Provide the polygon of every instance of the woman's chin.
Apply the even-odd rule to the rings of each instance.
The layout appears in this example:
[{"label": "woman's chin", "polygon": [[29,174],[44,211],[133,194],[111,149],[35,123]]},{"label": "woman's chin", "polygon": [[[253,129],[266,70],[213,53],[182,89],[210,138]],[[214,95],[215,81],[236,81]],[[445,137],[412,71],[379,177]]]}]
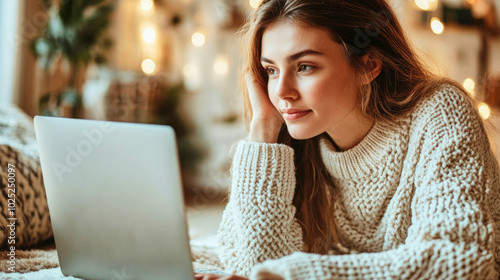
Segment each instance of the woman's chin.
[{"label": "woman's chin", "polygon": [[291,137],[297,140],[304,140],[312,138],[322,133],[323,132],[316,133],[311,131],[307,131],[302,129],[297,129],[293,127],[289,126],[288,127],[288,131]]}]

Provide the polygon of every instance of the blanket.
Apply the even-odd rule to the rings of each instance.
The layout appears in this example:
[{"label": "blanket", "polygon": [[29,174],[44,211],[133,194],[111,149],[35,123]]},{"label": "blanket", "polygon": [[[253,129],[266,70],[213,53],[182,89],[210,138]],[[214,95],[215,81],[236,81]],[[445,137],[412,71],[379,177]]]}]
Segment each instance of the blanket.
[{"label": "blanket", "polygon": [[[60,268],[56,249],[53,240],[29,250],[17,250],[15,257],[15,272],[8,271],[11,265],[9,262],[9,251],[0,251],[0,279],[24,280],[25,279],[62,279],[69,280],[78,278],[63,275]],[[217,255],[216,235],[198,235],[190,233],[191,239],[190,244],[194,271],[199,273],[226,274],[221,267]],[[113,274],[115,280],[125,279],[129,279],[123,271],[115,271]]]}]

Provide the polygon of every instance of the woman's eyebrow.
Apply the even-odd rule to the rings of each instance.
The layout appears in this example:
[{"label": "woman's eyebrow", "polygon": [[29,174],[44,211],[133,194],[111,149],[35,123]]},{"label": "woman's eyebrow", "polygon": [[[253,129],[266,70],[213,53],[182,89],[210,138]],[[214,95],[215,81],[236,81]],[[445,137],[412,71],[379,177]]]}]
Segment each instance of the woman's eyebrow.
[{"label": "woman's eyebrow", "polygon": [[[294,61],[304,56],[309,55],[324,55],[323,53],[309,49],[307,49],[291,55],[287,58],[287,62],[289,63]],[[260,60],[261,62],[265,62],[269,63],[274,64],[274,60],[273,62],[272,60],[262,56]]]}]

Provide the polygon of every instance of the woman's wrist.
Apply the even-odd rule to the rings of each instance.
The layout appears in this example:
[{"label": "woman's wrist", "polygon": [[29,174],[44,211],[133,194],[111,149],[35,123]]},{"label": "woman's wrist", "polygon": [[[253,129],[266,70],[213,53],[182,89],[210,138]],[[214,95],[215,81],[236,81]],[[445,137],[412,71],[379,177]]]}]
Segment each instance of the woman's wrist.
[{"label": "woman's wrist", "polygon": [[280,127],[276,128],[275,127],[275,126],[268,123],[256,123],[252,122],[250,126],[250,131],[248,140],[251,142],[272,143],[277,143]]}]

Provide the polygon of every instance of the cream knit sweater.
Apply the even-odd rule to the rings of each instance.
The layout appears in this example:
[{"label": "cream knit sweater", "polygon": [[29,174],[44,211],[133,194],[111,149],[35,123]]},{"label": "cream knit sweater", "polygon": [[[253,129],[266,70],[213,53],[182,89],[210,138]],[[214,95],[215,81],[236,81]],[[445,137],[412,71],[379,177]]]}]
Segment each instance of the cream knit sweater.
[{"label": "cream knit sweater", "polygon": [[348,254],[322,255],[303,253],[302,231],[295,218],[295,208],[292,204],[295,185],[294,150],[285,145],[244,142],[239,143],[234,154],[230,197],[224,213],[219,231],[219,258],[226,271],[242,275],[250,275],[250,279],[497,279],[500,250],[499,221],[500,217],[499,174],[497,162],[492,154],[486,134],[480,119],[468,100],[455,88],[446,85],[420,103],[412,113],[392,124],[377,122],[363,140],[349,151],[337,152],[326,140],[321,143],[323,160],[335,183],[337,194],[335,215],[342,246],[348,249]]}]

